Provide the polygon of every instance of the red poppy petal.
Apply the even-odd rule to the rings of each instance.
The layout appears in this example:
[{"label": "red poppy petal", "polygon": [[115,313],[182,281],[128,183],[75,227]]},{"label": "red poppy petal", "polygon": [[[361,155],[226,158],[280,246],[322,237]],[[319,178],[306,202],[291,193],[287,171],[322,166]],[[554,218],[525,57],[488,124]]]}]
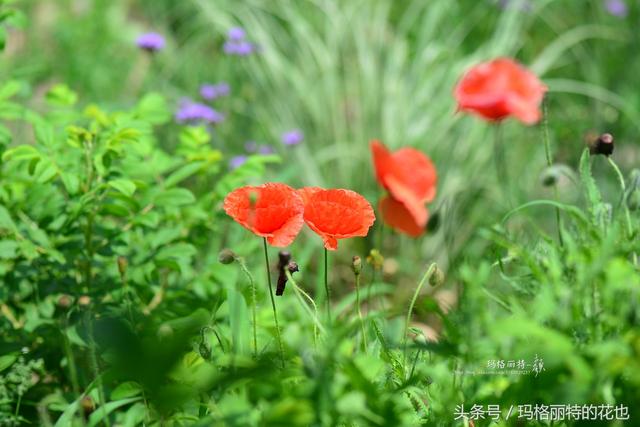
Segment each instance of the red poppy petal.
[{"label": "red poppy petal", "polygon": [[404,205],[406,209],[413,217],[415,222],[421,225],[427,224],[428,212],[423,201],[415,197],[414,193],[392,178],[391,176],[388,180],[389,186],[389,192],[392,198]]},{"label": "red poppy petal", "polygon": [[304,202],[294,189],[284,184],[276,183],[268,183],[260,186],[248,186],[237,189],[227,195],[224,201],[224,208],[227,214],[240,224],[257,235],[266,238],[271,245],[281,247],[289,245],[293,241],[303,225]]},{"label": "red poppy petal", "polygon": [[417,237],[424,232],[426,221],[423,225],[416,222],[414,217],[404,204],[390,197],[386,196],[380,199],[379,208],[385,223],[398,231],[413,237]]},{"label": "red poppy petal", "polygon": [[458,109],[473,113],[491,121],[500,120],[512,115],[526,124],[532,124],[540,120],[539,106],[547,89],[540,81],[536,75],[510,58],[499,58],[492,61],[480,64],[467,71],[457,85],[454,91],[454,95],[458,103]]},{"label": "red poppy petal", "polygon": [[413,148],[403,148],[393,153],[393,158],[398,164],[403,165],[403,172],[402,176],[404,184],[409,187],[416,197],[422,202],[431,202],[435,196],[437,179],[436,170],[431,160],[420,151]]},{"label": "red poppy petal", "polygon": [[337,239],[341,239],[359,236],[366,236],[369,229],[375,220],[375,215],[371,206],[367,200],[359,194],[349,190],[339,189],[322,190],[310,192],[305,205],[304,218],[309,227],[323,238],[327,249],[335,250],[337,246]]}]

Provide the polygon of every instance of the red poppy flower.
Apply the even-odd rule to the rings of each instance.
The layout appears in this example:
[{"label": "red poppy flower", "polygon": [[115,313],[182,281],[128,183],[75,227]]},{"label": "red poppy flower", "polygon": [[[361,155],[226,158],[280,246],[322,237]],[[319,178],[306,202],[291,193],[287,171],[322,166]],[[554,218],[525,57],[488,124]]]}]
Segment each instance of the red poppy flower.
[{"label": "red poppy flower", "polygon": [[[385,222],[389,225],[412,236],[416,236],[416,226],[423,230],[428,218],[428,212],[424,204],[433,200],[436,193],[437,174],[434,165],[428,157],[418,150],[407,147],[392,153],[380,142],[375,140],[370,143],[377,180],[384,188],[388,190],[394,203],[382,200],[385,204],[386,209],[382,211]],[[407,227],[398,227],[399,221],[395,220],[388,221],[389,218],[406,218],[407,215],[411,216],[411,223],[416,225],[407,233]],[[396,215],[395,210],[400,210]]]},{"label": "red poppy flower", "polygon": [[356,192],[343,189],[323,189],[316,187],[306,187],[298,190],[304,202],[304,220],[310,228],[323,238],[325,248],[332,250],[337,250],[337,240],[358,236],[366,236],[369,229],[375,220],[375,215],[371,206],[365,198]]},{"label": "red poppy flower", "polygon": [[298,234],[304,223],[303,217],[304,205],[302,198],[293,188],[281,183],[268,183],[258,186],[246,186],[235,190],[227,195],[224,201],[224,211],[237,222],[258,236],[267,237],[267,242],[273,246],[282,247],[290,245]]},{"label": "red poppy flower", "polygon": [[492,61],[480,64],[472,68],[465,74],[457,85],[454,94],[457,101],[459,110],[470,112],[492,121],[498,121],[512,115],[526,124],[533,124],[539,121],[541,114],[539,108],[547,88],[538,78],[537,76],[513,60],[506,58],[499,58]]},{"label": "red poppy flower", "polygon": [[379,203],[379,210],[385,223],[392,228],[412,237],[418,237],[424,231],[428,216],[428,212],[425,207],[425,213],[424,220],[417,221],[415,216],[408,210],[404,204],[389,196],[384,196]]}]

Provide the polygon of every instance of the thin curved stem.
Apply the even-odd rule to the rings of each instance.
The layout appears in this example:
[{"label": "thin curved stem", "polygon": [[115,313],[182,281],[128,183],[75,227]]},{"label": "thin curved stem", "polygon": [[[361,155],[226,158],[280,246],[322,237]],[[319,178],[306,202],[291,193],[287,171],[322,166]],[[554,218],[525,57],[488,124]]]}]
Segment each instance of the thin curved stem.
[{"label": "thin curved stem", "polygon": [[[551,167],[553,163],[550,145],[550,140],[548,128],[548,124],[547,103],[544,99],[542,104],[543,110],[543,135],[545,151],[545,154],[547,162],[547,166]],[[563,241],[561,221],[560,210],[557,206],[555,209],[557,230],[560,247],[563,247],[564,243]],[[556,201],[558,198],[558,191],[557,187],[554,182],[553,188],[554,190],[554,194]]]},{"label": "thin curved stem", "polygon": [[[257,335],[257,309],[256,286],[252,275],[246,266],[243,258],[237,257],[238,262],[242,271],[249,280],[252,293],[252,313],[253,333],[254,355],[257,359],[258,352]],[[268,262],[267,264],[267,273],[269,277],[268,268]]]},{"label": "thin curved stem", "polygon": [[435,271],[436,263],[432,263],[427,270],[420,281],[415,291],[410,304],[405,321],[405,325],[404,330],[402,346],[403,346],[403,357],[404,361],[403,366],[406,366],[406,361],[407,341],[408,331],[414,307],[417,300],[419,294],[424,284],[433,273]]},{"label": "thin curved stem", "polygon": [[270,297],[272,305],[273,312],[276,329],[276,336],[278,343],[282,366],[284,368],[285,364],[284,357],[284,351],[279,325],[272,283],[269,268],[269,263],[266,238],[264,238],[263,242],[265,258],[265,264],[266,272],[269,288]]},{"label": "thin curved stem", "polygon": [[362,335],[364,351],[367,352],[367,343],[366,330],[364,320],[362,315],[360,299],[360,275],[358,272],[355,276],[356,297],[357,307],[357,311],[361,326]]},{"label": "thin curved stem", "polygon": [[625,213],[628,235],[630,238],[633,234],[633,228],[629,210],[626,202],[624,199],[626,192],[626,187],[624,178],[620,170],[617,165],[610,156],[607,156],[607,160],[612,167],[616,173],[619,181],[622,192],[621,201]]},{"label": "thin curved stem", "polygon": [[[293,287],[297,297],[300,302],[311,318],[313,322],[314,340],[314,347],[318,346],[317,345],[317,335],[319,330],[323,333],[325,332],[323,327],[318,317],[318,311],[317,306],[314,301],[297,283],[293,278],[291,274],[288,270],[285,270],[285,273],[289,282],[290,282]],[[309,306],[305,303],[303,299],[306,299],[313,308],[313,313],[309,307]]]}]

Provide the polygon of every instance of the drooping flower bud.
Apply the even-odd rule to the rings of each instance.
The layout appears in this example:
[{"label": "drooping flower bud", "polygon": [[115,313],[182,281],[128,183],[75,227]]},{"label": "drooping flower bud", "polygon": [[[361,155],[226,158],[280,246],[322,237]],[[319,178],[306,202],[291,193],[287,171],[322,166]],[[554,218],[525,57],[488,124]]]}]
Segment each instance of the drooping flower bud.
[{"label": "drooping flower bud", "polygon": [[613,153],[614,147],[614,137],[608,133],[604,133],[599,136],[596,140],[589,143],[589,147],[591,155],[600,154],[607,156],[609,156]]},{"label": "drooping flower bud", "polygon": [[231,250],[226,248],[222,250],[221,250],[218,257],[219,262],[226,265],[233,263],[236,259],[237,257],[235,253]]},{"label": "drooping flower bud", "polygon": [[356,255],[357,256],[353,256],[352,263],[352,269],[354,273],[356,276],[360,274],[362,269],[362,262],[360,257]]},{"label": "drooping flower bud", "polygon": [[429,278],[429,284],[434,287],[438,286],[443,284],[445,280],[445,276],[443,271],[436,265],[435,266],[434,270],[432,273]]}]

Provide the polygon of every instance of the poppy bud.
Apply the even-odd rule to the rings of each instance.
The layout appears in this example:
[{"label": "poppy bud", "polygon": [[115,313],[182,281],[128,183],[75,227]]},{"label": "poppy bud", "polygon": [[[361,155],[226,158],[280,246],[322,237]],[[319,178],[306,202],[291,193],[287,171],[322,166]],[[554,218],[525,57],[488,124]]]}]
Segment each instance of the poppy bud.
[{"label": "poppy bud", "polygon": [[218,257],[219,262],[226,265],[233,263],[236,259],[236,255],[232,250],[228,249],[224,248],[226,249],[221,250]]},{"label": "poppy bud", "polygon": [[292,274],[296,272],[299,272],[299,268],[298,264],[294,261],[290,261],[287,265],[287,270],[288,270],[290,274]]},{"label": "poppy bud", "polygon": [[78,298],[78,304],[82,307],[88,307],[91,303],[91,299],[90,297],[86,295],[83,295]]},{"label": "poppy bud", "polygon": [[58,299],[57,303],[58,307],[64,310],[68,309],[71,305],[73,301],[72,297],[70,295],[64,294],[58,298]]},{"label": "poppy bud", "polygon": [[362,269],[362,262],[360,257],[358,256],[353,256],[352,263],[352,269],[353,271],[356,276],[360,274]]},{"label": "poppy bud", "polygon": [[384,258],[381,254],[377,249],[372,249],[366,259],[367,263],[369,263],[374,269],[378,270],[382,269],[384,262]]},{"label": "poppy bud", "polygon": [[90,415],[95,409],[95,403],[91,397],[92,396],[86,395],[81,400],[81,406],[85,415]]},{"label": "poppy bud", "polygon": [[608,133],[605,133],[600,135],[597,139],[589,144],[590,154],[601,154],[606,156],[610,156],[613,152],[614,148],[614,139],[612,135]]},{"label": "poppy bud", "polygon": [[438,286],[443,284],[445,280],[445,276],[443,271],[436,265],[435,266],[434,270],[432,273],[429,278],[429,284],[434,287]]},{"label": "poppy bud", "polygon": [[124,280],[125,279],[128,265],[128,262],[126,258],[120,255],[117,259],[117,263],[119,272],[122,280]]}]

